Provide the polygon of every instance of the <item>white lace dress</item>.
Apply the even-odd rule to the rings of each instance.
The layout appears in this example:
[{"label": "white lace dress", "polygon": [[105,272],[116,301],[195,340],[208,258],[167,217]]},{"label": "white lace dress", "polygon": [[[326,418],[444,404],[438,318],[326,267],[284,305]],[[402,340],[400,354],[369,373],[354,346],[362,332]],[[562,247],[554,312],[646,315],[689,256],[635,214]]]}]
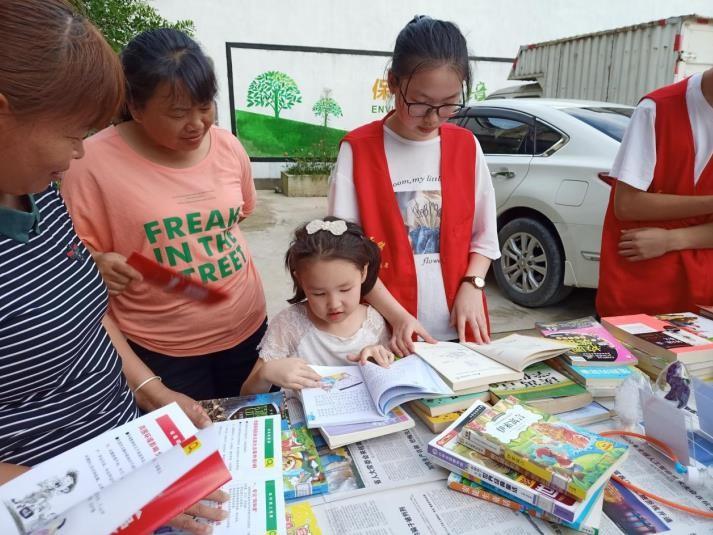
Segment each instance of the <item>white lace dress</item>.
[{"label": "white lace dress", "polygon": [[354,364],[346,359],[348,354],[357,354],[366,346],[378,344],[387,345],[390,335],[384,319],[376,310],[368,306],[365,320],[357,332],[349,337],[341,337],[319,330],[311,321],[308,316],[305,303],[297,303],[281,311],[270,321],[265,335],[259,347],[261,357],[264,361],[290,357],[299,357],[314,365],[337,366]]}]

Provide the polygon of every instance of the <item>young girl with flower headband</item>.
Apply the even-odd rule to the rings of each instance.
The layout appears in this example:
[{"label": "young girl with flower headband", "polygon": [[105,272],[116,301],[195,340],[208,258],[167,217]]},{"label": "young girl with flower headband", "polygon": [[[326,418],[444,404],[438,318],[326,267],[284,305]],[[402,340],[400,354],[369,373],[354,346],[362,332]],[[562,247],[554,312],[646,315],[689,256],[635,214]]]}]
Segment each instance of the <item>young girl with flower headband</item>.
[{"label": "young girl with flower headband", "polygon": [[376,310],[369,306],[361,303],[363,296],[370,292],[377,280],[380,261],[379,247],[366,237],[359,226],[333,217],[322,220],[314,220],[298,228],[286,255],[285,264],[293,279],[295,294],[289,301],[292,305],[277,314],[270,324],[260,346],[259,358],[241,391],[241,395],[270,391],[271,386],[293,389],[319,386],[320,377],[309,365],[339,366],[352,362],[363,364],[371,357],[378,365],[388,367],[395,356],[383,346],[389,341],[389,333],[384,320]]}]

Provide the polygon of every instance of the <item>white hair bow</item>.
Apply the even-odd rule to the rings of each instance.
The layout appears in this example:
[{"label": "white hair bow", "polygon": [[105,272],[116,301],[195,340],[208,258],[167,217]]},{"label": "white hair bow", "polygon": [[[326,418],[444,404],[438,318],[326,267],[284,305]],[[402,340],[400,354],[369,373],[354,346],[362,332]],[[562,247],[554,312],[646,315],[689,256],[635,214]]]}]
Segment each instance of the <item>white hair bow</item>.
[{"label": "white hair bow", "polygon": [[306,230],[309,235],[311,235],[321,230],[327,231],[336,236],[340,236],[347,231],[347,225],[344,220],[326,221],[316,219],[309,222],[306,226]]}]

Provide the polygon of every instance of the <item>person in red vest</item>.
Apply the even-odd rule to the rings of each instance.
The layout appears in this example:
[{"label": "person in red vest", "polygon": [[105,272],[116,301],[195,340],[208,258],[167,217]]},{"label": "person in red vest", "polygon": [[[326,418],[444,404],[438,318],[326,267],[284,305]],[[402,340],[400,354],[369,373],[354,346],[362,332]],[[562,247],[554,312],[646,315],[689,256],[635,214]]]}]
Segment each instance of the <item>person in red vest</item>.
[{"label": "person in red vest", "polygon": [[599,287],[596,304],[600,317],[638,313],[655,314],[696,310],[696,305],[713,304],[713,140],[713,68],[679,82],[656,90],[644,97],[634,112],[610,174],[617,179],[611,193],[603,229]]},{"label": "person in red vest", "polygon": [[412,337],[417,334],[427,341],[469,338],[479,343],[489,342],[487,308],[484,295],[485,277],[491,262],[500,256],[497,236],[495,198],[490,175],[481,148],[471,132],[446,122],[463,107],[471,86],[471,76],[466,41],[456,24],[418,15],[402,29],[397,38],[388,78],[388,85],[396,106],[385,118],[360,127],[346,135],[342,143],[330,185],[329,214],[359,223],[382,250],[380,280],[366,298],[387,320],[392,328],[391,348],[397,353],[406,354],[413,351]]}]

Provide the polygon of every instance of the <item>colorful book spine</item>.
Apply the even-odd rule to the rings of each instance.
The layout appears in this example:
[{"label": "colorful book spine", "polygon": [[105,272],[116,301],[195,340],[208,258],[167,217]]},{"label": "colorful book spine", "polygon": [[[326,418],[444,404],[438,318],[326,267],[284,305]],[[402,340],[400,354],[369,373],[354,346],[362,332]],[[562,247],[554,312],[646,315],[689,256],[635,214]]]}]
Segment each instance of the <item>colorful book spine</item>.
[{"label": "colorful book spine", "polygon": [[586,499],[590,489],[600,484],[602,480],[628,452],[628,446],[585,429],[569,424],[533,407],[522,405],[514,397],[506,397],[466,424],[460,434],[459,439],[467,447],[481,447],[487,449],[491,455],[517,467],[535,479],[560,490],[578,500]]},{"label": "colorful book spine", "polygon": [[499,398],[510,395],[519,399],[524,402],[533,401],[543,399],[578,395],[586,392],[586,389],[544,363],[537,363],[523,370],[525,375],[522,380],[494,384],[490,386],[490,392]]},{"label": "colorful book spine", "polygon": [[578,522],[574,523],[565,521],[545,511],[519,499],[510,496],[506,493],[479,480],[475,481],[461,475],[455,473],[451,473],[447,481],[448,487],[459,492],[520,512],[551,522],[557,523],[590,535],[597,535],[599,530],[596,528],[585,526]]}]

